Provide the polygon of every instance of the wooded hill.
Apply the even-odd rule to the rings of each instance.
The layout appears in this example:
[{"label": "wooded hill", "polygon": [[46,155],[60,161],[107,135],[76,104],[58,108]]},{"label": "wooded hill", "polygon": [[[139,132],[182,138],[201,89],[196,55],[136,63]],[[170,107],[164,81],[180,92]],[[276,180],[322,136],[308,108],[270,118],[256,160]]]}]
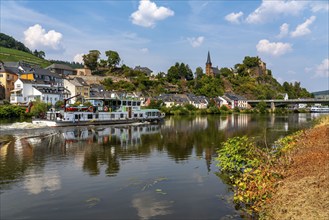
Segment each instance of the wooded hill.
[{"label": "wooded hill", "polygon": [[[149,77],[144,72],[134,69],[123,64],[119,65],[121,59],[119,55],[116,51],[105,51],[108,60],[100,60],[100,51],[92,50],[84,56],[84,62],[92,71],[93,75],[103,76],[103,80],[100,83],[104,85],[106,89],[111,90],[138,91],[143,93],[148,96],[156,96],[162,93],[192,93],[209,97],[221,96],[226,92],[228,92],[243,96],[249,99],[281,99],[286,92],[290,98],[305,98],[313,96],[304,88],[302,88],[299,82],[291,83],[285,82],[281,85],[272,75],[272,71],[266,68],[266,64],[258,57],[252,57],[246,56],[242,62],[237,64],[233,67],[229,67],[221,68],[218,75],[212,77],[206,75],[201,67],[196,68],[194,73],[187,64],[177,62],[167,70],[167,73],[161,72],[154,76]],[[32,53],[25,45],[6,35],[1,33],[0,38],[0,61],[4,62],[9,61],[13,62],[22,61],[39,65],[44,68],[54,63],[59,63],[66,64],[74,68],[81,67],[82,64],[72,62],[53,60],[49,61],[42,58],[45,54],[41,51]]]}]

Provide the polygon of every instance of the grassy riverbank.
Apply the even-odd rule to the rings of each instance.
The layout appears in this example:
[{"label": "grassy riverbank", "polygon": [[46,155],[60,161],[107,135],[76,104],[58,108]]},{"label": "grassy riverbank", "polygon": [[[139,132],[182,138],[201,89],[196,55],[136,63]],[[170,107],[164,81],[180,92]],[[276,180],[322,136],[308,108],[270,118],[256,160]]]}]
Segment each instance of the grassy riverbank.
[{"label": "grassy riverbank", "polygon": [[222,174],[228,176],[234,189],[234,201],[244,211],[254,218],[269,219],[329,219],[329,175],[329,115],[317,121],[317,125],[310,129],[297,132],[293,134],[276,141],[273,147],[261,147],[257,146],[254,140],[245,136],[232,138],[225,142],[222,147],[218,151],[218,164]]},{"label": "grassy riverbank", "polygon": [[289,158],[289,165],[285,171],[282,181],[277,182],[278,186],[270,202],[263,210],[265,219],[312,219],[316,220],[321,219],[329,219],[329,134],[329,116],[328,116],[321,119],[319,123],[314,128],[307,130],[299,135],[294,146],[295,146],[287,155]]}]

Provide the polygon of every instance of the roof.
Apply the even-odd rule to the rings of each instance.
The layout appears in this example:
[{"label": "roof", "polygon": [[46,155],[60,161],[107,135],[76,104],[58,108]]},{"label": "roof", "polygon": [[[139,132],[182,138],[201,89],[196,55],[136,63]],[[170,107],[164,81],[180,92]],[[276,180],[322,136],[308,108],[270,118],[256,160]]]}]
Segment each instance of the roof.
[{"label": "roof", "polygon": [[70,83],[76,86],[89,86],[89,84],[84,80],[80,77],[75,77],[72,79],[67,79]]},{"label": "roof", "polygon": [[247,100],[243,97],[235,94],[230,93],[225,93],[224,96],[231,100]]},{"label": "roof", "polygon": [[145,72],[143,73],[149,74],[153,72],[152,70],[147,67],[136,66],[134,69],[136,71]]},{"label": "roof", "polygon": [[50,70],[46,69],[38,68],[34,68],[36,69],[32,69],[32,72],[39,75],[44,75],[51,76],[57,78],[61,78],[59,74],[51,72]]},{"label": "roof", "polygon": [[67,65],[63,64],[59,64],[55,63],[56,64],[53,64],[45,68],[46,69],[59,69],[63,70],[74,71],[74,69]]},{"label": "roof", "polygon": [[212,67],[213,74],[215,75],[220,74],[220,69],[219,71],[218,67]]},{"label": "roof", "polygon": [[14,67],[9,67],[3,66],[3,68],[0,68],[0,72],[13,74],[17,74],[16,75],[20,73],[19,69]]},{"label": "roof", "polygon": [[188,96],[184,94],[161,94],[158,98],[158,100],[162,100],[164,102],[175,102],[180,103],[189,102]]},{"label": "roof", "polygon": [[41,86],[32,86],[39,91],[44,94],[58,94],[58,92],[57,88],[53,87]]},{"label": "roof", "polygon": [[33,80],[23,79],[19,78],[18,80],[21,80],[22,83],[27,84],[41,84],[46,85],[44,84],[48,84],[50,83],[45,83],[45,81],[41,80]]},{"label": "roof", "polygon": [[208,54],[206,64],[210,64],[211,66],[212,62],[211,64],[210,52],[208,50]]}]

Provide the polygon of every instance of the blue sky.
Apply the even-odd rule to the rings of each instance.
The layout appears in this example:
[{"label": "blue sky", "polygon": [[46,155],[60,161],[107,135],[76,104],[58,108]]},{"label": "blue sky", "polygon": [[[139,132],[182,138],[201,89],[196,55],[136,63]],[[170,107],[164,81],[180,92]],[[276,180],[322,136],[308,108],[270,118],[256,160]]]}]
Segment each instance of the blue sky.
[{"label": "blue sky", "polygon": [[191,1],[183,0],[179,1],[171,0],[154,1],[149,0],[137,1],[110,1],[104,0],[100,1],[58,0],[11,1],[1,0],[0,27],[1,32],[11,36],[25,44],[31,49],[43,50],[46,54],[46,59],[54,59],[72,61],[81,61],[81,55],[85,54],[94,49],[99,50],[104,58],[106,50],[114,50],[118,52],[124,64],[133,67],[139,65],[148,67],[156,73],[162,71],[166,73],[169,68],[177,62],[183,62],[189,65],[193,72],[199,66],[204,69],[208,50],[210,51],[213,66],[233,68],[235,64],[242,62],[245,56],[258,56],[267,64],[267,68],[272,70],[273,75],[280,83],[297,81],[311,92],[329,89],[329,42],[329,10],[328,1],[233,1]]}]

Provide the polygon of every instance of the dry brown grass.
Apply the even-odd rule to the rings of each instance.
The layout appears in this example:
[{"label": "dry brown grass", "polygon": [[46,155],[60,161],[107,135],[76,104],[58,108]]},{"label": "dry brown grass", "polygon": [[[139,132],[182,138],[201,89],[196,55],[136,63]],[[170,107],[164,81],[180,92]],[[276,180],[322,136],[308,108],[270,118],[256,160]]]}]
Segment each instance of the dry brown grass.
[{"label": "dry brown grass", "polygon": [[304,132],[297,141],[296,147],[291,156],[292,162],[286,171],[284,179],[280,182],[276,193],[273,197],[270,204],[266,208],[266,219],[300,219],[329,220],[329,117],[324,117],[318,125],[311,129]]}]

